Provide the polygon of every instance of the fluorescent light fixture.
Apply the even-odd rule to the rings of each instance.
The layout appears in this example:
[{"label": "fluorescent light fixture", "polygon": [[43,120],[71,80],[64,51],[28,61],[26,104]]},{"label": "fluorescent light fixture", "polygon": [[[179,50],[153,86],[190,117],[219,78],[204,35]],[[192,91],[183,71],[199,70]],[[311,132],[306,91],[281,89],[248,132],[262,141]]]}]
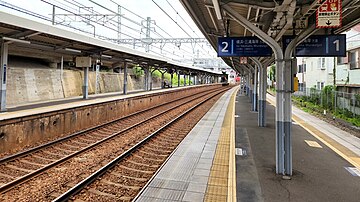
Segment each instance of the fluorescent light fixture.
[{"label": "fluorescent light fixture", "polygon": [[106,55],[102,54],[101,57],[110,58],[112,58],[112,56],[108,55]]},{"label": "fluorescent light fixture", "polygon": [[134,61],[130,59],[125,59],[125,61],[132,62]]},{"label": "fluorescent light fixture", "polygon": [[212,0],[212,2],[214,6],[215,12],[218,20],[222,20],[221,10],[220,9],[220,5],[218,0]]},{"label": "fluorescent light fixture", "polygon": [[18,39],[6,37],[2,37],[3,41],[4,40],[15,42],[27,44],[28,44],[32,43],[29,41]]},{"label": "fluorescent light fixture", "polygon": [[65,48],[64,50],[77,53],[81,53],[81,51],[79,50],[69,48]]},{"label": "fluorescent light fixture", "polygon": [[146,62],[141,62],[141,64],[149,64]]}]

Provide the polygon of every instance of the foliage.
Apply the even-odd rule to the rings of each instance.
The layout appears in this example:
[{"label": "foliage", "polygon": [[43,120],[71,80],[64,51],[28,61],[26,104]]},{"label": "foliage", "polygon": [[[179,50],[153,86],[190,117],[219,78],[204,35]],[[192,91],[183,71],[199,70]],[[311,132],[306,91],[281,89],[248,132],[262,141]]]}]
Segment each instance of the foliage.
[{"label": "foliage", "polygon": [[[360,127],[360,116],[354,114],[347,109],[341,109],[337,108],[334,112],[335,106],[334,108],[335,99],[334,92],[334,88],[332,85],[324,87],[322,91],[317,90],[314,88],[310,88],[310,96],[293,96],[292,98],[293,102],[303,110],[309,113],[313,113],[322,114],[323,110],[327,110],[328,113],[332,113],[332,115],[338,118],[353,124],[358,127]],[[360,99],[360,95],[356,93],[355,97],[357,100]]]},{"label": "foliage", "polygon": [[134,66],[132,69],[133,73],[135,77],[135,78],[139,78],[144,75],[144,70],[141,70],[143,69],[139,66]]},{"label": "foliage", "polygon": [[[158,70],[150,70],[153,71],[152,76],[153,77],[161,79],[162,73]],[[178,75],[174,73],[173,76],[172,82],[172,86],[178,86]],[[164,74],[164,79],[168,80],[170,83],[171,78],[171,74],[167,73]],[[180,81],[180,86],[184,85],[184,80],[183,76],[181,76]],[[187,78],[186,80],[186,84],[189,85],[193,83],[192,81]]]},{"label": "foliage", "polygon": [[272,87],[275,81],[276,83],[276,76],[275,78],[276,72],[276,66],[273,64],[274,65],[270,66],[269,75],[269,79],[270,79],[272,83]]},{"label": "foliage", "polygon": [[334,95],[334,86],[332,85],[328,85],[323,88],[321,93],[322,99],[322,107],[325,109],[330,110],[334,109],[335,98]]}]

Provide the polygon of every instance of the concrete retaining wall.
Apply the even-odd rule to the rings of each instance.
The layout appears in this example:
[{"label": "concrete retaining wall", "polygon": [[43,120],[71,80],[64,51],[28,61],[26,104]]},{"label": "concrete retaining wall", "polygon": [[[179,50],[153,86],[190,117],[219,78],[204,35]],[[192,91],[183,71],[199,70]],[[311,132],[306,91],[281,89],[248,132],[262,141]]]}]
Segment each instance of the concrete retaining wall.
[{"label": "concrete retaining wall", "polygon": [[[0,141],[0,156],[5,152],[12,152],[17,151],[26,147],[31,147],[44,142],[54,139],[103,123],[125,116],[136,111],[139,111],[154,105],[164,103],[168,101],[186,96],[191,94],[195,94],[201,91],[205,88],[211,89],[216,87],[216,85],[209,86],[200,86],[189,88],[176,89],[169,91],[140,96],[102,103],[67,109],[68,110],[57,111],[41,114],[37,114],[29,116],[0,121],[0,132],[1,136]],[[69,85],[68,84],[66,92],[70,92],[75,95],[79,90],[73,86]],[[82,77],[75,73],[66,73],[68,79]],[[25,92],[25,90],[20,90],[21,92]]]},{"label": "concrete retaining wall", "polygon": [[[46,101],[54,99],[68,98],[82,95],[83,75],[83,71],[63,70],[63,78],[61,82],[60,70],[56,69],[34,68],[27,68],[11,67],[8,68],[7,99],[7,105],[11,107],[31,102]],[[99,82],[98,93],[119,92],[123,92],[123,74],[115,73],[109,73],[99,72]],[[95,72],[89,72],[89,94],[95,94],[95,80],[96,82]],[[135,85],[133,80],[128,74],[128,91],[135,90],[143,88],[143,83],[140,85]],[[155,82],[153,86],[160,86],[160,82]]]}]

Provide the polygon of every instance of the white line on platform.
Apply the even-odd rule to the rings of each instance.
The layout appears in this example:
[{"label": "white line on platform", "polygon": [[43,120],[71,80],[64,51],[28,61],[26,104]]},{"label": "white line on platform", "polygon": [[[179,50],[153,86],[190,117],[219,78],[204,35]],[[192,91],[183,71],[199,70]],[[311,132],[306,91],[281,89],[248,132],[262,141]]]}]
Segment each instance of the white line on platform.
[{"label": "white line on platform", "polygon": [[358,168],[354,167],[344,167],[347,171],[351,173],[353,176],[360,177],[360,170]]},{"label": "white line on platform", "polygon": [[304,140],[310,147],[322,148],[322,146],[318,143],[316,141]]}]

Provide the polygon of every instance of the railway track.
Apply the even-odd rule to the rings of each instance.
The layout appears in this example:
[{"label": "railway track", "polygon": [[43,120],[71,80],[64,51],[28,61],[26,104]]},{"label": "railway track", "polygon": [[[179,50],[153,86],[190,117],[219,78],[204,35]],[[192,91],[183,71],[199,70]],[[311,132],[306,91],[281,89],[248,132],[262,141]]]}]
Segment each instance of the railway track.
[{"label": "railway track", "polygon": [[[153,177],[155,172],[160,168],[182,140],[207,111],[206,109],[213,104],[207,102],[213,97],[209,97],[176,117],[171,121],[148,136],[107,164],[54,200],[54,202],[67,201],[130,201],[134,200],[149,181]],[[207,107],[204,103],[208,104]]]},{"label": "railway track", "polygon": [[[55,167],[54,172],[58,174],[67,169],[61,168],[55,168],[60,164],[64,165],[69,164],[77,164],[81,163],[88,164],[93,164],[88,166],[87,172],[91,172],[96,170],[100,167],[106,165],[109,161],[125,151],[145,136],[144,134],[149,134],[167,122],[163,120],[170,120],[170,117],[174,117],[181,111],[185,111],[200,99],[202,99],[209,94],[213,94],[217,91],[199,93],[194,98],[188,97],[182,100],[177,100],[167,104],[164,106],[160,106],[132,114],[119,120],[106,124],[100,128],[99,126],[73,135],[72,138],[65,138],[61,141],[56,141],[52,143],[21,154],[14,155],[5,159],[0,160],[1,175],[4,180],[4,176],[13,180],[0,187],[2,193],[6,192],[3,199],[12,199],[7,197],[9,192],[15,192],[22,189],[19,185],[38,175],[42,174],[47,170]],[[87,175],[84,169],[78,169],[79,172],[74,172],[74,176],[58,180],[57,184],[63,186],[59,189],[53,187],[44,194],[53,199],[67,189],[72,185],[77,183]],[[96,147],[100,151],[106,148],[118,148],[116,152],[111,152],[106,155],[99,155],[99,158],[106,159],[95,162],[88,160],[95,155],[88,151]],[[155,126],[151,129],[142,129],[141,125],[150,126]],[[52,182],[47,181],[51,187]],[[33,186],[29,180],[29,186]],[[47,186],[46,183],[40,186]],[[36,163],[33,159],[37,159]],[[45,177],[41,175],[39,178]],[[24,185],[25,189],[28,186]],[[51,180],[51,173],[49,177]],[[160,123],[152,124],[156,122]],[[71,160],[71,162],[65,162]],[[10,189],[17,188],[14,190]]]}]

